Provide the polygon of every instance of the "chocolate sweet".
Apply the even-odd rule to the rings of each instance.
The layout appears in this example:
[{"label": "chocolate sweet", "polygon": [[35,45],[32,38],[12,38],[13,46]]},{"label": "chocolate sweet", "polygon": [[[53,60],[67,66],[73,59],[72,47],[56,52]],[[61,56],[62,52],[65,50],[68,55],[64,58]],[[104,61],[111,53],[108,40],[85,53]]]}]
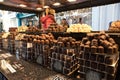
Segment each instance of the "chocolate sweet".
[{"label": "chocolate sweet", "polygon": [[67,42],[67,47],[70,48],[71,47],[70,42]]},{"label": "chocolate sweet", "polygon": [[112,43],[111,43],[106,40],[104,40],[103,43],[104,47],[108,48],[108,47],[112,46]]},{"label": "chocolate sweet", "polygon": [[98,46],[98,53],[104,53],[104,47],[100,46]]},{"label": "chocolate sweet", "polygon": [[118,53],[118,48],[115,44],[113,47],[113,53]]},{"label": "chocolate sweet", "polygon": [[86,38],[85,36],[82,40],[82,43],[85,44],[88,40],[87,36]]},{"label": "chocolate sweet", "polygon": [[66,58],[66,62],[70,63],[72,61],[70,57],[68,55]]},{"label": "chocolate sweet", "polygon": [[106,71],[106,72],[110,74],[114,74],[116,70],[117,69],[113,66],[107,66]]},{"label": "chocolate sweet", "polygon": [[65,61],[66,56],[64,54],[60,54],[60,60]]},{"label": "chocolate sweet", "polygon": [[81,44],[80,46],[80,50],[83,51],[84,49],[84,44]]},{"label": "chocolate sweet", "polygon": [[102,35],[101,34],[100,39],[105,40],[106,40],[106,35]]},{"label": "chocolate sweet", "polygon": [[86,45],[90,45],[90,43],[92,42],[88,41],[84,44]]},{"label": "chocolate sweet", "polygon": [[112,65],[114,63],[114,59],[111,57],[106,57],[105,62],[107,64]]},{"label": "chocolate sweet", "polygon": [[95,46],[91,46],[91,53],[96,53],[97,51],[97,47]]},{"label": "chocolate sweet", "polygon": [[115,44],[115,42],[113,38],[109,38],[109,42],[113,44]]},{"label": "chocolate sweet", "polygon": [[93,39],[91,43],[92,46],[98,46],[98,40],[97,39]]},{"label": "chocolate sweet", "polygon": [[108,47],[107,54],[113,54],[113,47]]},{"label": "chocolate sweet", "polygon": [[89,45],[85,45],[84,48],[84,52],[90,52],[90,46]]}]

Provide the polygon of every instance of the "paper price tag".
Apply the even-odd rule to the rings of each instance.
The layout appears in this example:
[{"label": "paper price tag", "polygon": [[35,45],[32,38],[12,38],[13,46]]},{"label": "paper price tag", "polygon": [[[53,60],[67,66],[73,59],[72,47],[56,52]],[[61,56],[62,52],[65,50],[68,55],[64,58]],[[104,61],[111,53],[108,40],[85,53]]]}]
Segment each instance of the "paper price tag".
[{"label": "paper price tag", "polygon": [[86,80],[101,80],[100,73],[93,71],[88,71],[86,75]]},{"label": "paper price tag", "polygon": [[27,48],[29,48],[33,47],[32,43],[27,43]]}]

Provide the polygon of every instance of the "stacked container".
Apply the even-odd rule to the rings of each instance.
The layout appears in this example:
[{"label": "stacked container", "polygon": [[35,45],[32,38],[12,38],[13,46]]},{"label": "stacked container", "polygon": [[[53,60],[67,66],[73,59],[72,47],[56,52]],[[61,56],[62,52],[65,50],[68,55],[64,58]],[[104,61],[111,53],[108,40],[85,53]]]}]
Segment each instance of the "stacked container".
[{"label": "stacked container", "polygon": [[[78,66],[78,61],[76,55],[77,55],[75,41],[76,43],[75,39],[74,39],[70,37],[59,37],[58,40],[54,40],[54,44],[52,48],[51,49],[51,53],[50,57],[51,61],[51,69],[64,74],[67,75],[69,75],[76,71],[79,65]],[[77,44],[80,45],[80,43]]]},{"label": "stacked container", "polygon": [[81,77],[85,78],[87,80],[92,80],[94,79],[99,80],[103,79],[108,80],[114,80],[115,78],[116,71],[117,69],[119,56],[118,49],[117,45],[112,38],[110,38],[107,34],[103,33],[99,33],[101,34],[95,34],[89,35],[86,37],[82,39],[82,44],[81,42],[80,48],[81,50],[79,54],[79,59],[78,57],[79,61],[80,67],[78,71]]}]

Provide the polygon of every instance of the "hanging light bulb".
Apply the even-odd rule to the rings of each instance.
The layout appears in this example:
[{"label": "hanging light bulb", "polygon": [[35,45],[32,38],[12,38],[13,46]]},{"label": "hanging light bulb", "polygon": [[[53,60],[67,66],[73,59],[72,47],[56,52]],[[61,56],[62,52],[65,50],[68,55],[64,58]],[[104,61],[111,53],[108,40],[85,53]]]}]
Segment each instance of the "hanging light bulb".
[{"label": "hanging light bulb", "polygon": [[74,2],[78,0],[76,0],[66,0],[69,2]]},{"label": "hanging light bulb", "polygon": [[4,0],[0,0],[0,2],[4,2]]},{"label": "hanging light bulb", "polygon": [[49,6],[43,6],[43,8],[49,8]]},{"label": "hanging light bulb", "polygon": [[18,5],[21,7],[28,7],[26,5],[22,4]]},{"label": "hanging light bulb", "polygon": [[61,3],[57,2],[52,5],[57,6],[61,5]]},{"label": "hanging light bulb", "polygon": [[43,9],[39,7],[35,9],[41,11]]}]

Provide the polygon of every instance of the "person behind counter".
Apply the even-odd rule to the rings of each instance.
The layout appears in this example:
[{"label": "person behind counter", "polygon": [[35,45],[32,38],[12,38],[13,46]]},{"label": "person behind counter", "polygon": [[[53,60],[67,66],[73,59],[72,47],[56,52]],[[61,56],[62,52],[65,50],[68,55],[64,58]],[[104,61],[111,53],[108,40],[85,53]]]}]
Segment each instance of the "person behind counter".
[{"label": "person behind counter", "polygon": [[79,24],[82,24],[82,18],[79,18]]},{"label": "person behind counter", "polygon": [[63,18],[61,22],[61,26],[63,26],[65,30],[63,31],[66,31],[69,26],[65,18]]},{"label": "person behind counter", "polygon": [[47,14],[43,17],[41,17],[41,20],[43,27],[44,32],[46,30],[47,30],[50,25],[51,24],[55,23],[54,14],[55,13],[50,11],[52,10],[46,9],[46,13],[44,14]]}]

